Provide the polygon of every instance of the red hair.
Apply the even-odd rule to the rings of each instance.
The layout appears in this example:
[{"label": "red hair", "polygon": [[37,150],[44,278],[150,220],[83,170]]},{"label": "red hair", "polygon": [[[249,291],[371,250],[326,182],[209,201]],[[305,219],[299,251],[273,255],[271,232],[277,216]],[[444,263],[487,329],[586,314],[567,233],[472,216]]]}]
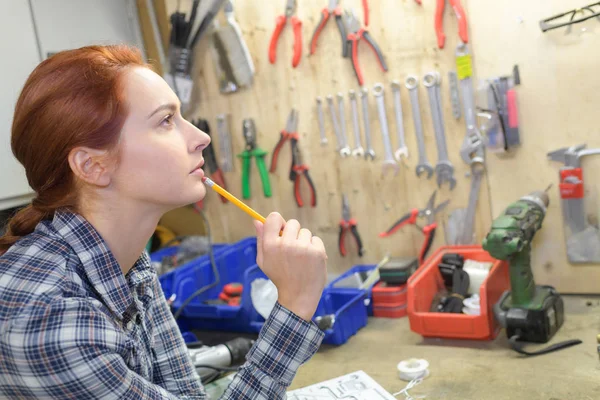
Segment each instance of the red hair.
[{"label": "red hair", "polygon": [[58,53],[40,63],[28,77],[15,107],[12,129],[11,145],[13,154],[24,167],[29,184],[37,195],[31,204],[22,209],[10,220],[6,234],[0,238],[0,255],[21,237],[31,233],[41,220],[52,218],[56,209],[64,208],[76,211],[77,194],[74,176],[68,162],[68,155],[73,148],[83,146],[98,149],[112,150],[116,148],[121,130],[127,115],[127,110],[123,97],[122,76],[129,66],[146,66],[138,49],[122,45],[114,46],[90,46]]}]

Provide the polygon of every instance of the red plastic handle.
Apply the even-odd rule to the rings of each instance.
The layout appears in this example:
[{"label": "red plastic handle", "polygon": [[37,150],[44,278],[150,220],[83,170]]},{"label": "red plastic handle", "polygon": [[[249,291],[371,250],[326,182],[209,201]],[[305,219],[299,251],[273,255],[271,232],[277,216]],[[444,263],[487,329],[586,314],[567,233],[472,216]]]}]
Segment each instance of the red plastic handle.
[{"label": "red plastic handle", "polygon": [[468,43],[468,37],[467,24],[466,15],[462,6],[460,0],[450,0],[450,3],[453,8],[457,18],[458,24],[458,33],[460,38],[465,44]]},{"label": "red plastic handle", "polygon": [[321,33],[329,18],[329,13],[328,9],[323,9],[322,12],[321,19],[316,29],[315,30],[311,39],[310,49],[310,53],[311,55],[315,54],[317,45],[318,39]]},{"label": "red plastic handle", "polygon": [[508,123],[510,128],[517,128],[519,124],[518,123],[518,113],[517,106],[516,91],[513,89],[509,89],[507,92],[507,97],[508,119]]},{"label": "red plastic handle", "polygon": [[296,17],[292,17],[291,22],[293,27],[294,37],[294,53],[292,62],[292,66],[295,68],[297,67],[300,61],[302,53],[302,22]]},{"label": "red plastic handle", "polygon": [[360,86],[362,86],[364,82],[363,76],[360,67],[358,59],[358,42],[359,37],[354,34],[349,34],[348,39],[352,41],[352,61],[356,76],[358,80]]},{"label": "red plastic handle", "polygon": [[446,37],[443,30],[443,16],[445,5],[445,0],[437,0],[435,15],[435,30],[437,38],[438,47],[443,50],[445,43],[445,39]]},{"label": "red plastic handle", "polygon": [[368,26],[369,24],[369,9],[368,0],[362,0],[362,3],[364,15],[364,22],[365,26]]},{"label": "red plastic handle", "polygon": [[432,224],[424,227],[423,232],[425,236],[424,241],[419,254],[419,266],[423,265],[425,257],[429,250],[433,242],[435,232],[437,225],[436,223],[432,223]]},{"label": "red plastic handle", "polygon": [[286,16],[279,16],[276,20],[276,26],[271,38],[269,48],[269,59],[271,64],[275,64],[276,58],[277,46],[278,40],[282,30],[286,23]]}]

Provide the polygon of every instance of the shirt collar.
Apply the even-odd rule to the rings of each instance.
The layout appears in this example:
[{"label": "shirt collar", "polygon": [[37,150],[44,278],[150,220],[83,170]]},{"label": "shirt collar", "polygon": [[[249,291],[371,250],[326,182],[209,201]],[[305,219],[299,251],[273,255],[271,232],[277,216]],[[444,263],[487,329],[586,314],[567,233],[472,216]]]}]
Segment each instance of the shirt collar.
[{"label": "shirt collar", "polygon": [[128,281],[133,286],[144,283],[152,279],[150,261],[148,255],[144,252],[126,276],[122,272],[121,268],[107,244],[100,234],[83,216],[69,211],[57,210],[54,215],[52,225],[56,230],[73,249],[80,261],[83,269],[90,282],[107,306],[120,318],[132,303],[133,299]]}]

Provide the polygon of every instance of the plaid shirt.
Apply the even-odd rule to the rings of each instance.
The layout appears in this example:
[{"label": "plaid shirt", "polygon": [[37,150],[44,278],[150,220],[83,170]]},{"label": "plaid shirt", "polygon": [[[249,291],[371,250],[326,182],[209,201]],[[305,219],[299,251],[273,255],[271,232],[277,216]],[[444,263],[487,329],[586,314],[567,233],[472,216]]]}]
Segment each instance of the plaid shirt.
[{"label": "plaid shirt", "polygon": [[[0,398],[121,399],[205,399],[206,395],[191,361],[183,339],[173,318],[148,257],[145,251],[126,276],[99,233],[82,217],[74,213],[57,211],[52,221],[42,221],[33,233],[23,238],[0,257]],[[317,351],[324,334],[313,324],[303,320],[277,303],[244,363],[222,399],[282,399],[298,368]]]}]

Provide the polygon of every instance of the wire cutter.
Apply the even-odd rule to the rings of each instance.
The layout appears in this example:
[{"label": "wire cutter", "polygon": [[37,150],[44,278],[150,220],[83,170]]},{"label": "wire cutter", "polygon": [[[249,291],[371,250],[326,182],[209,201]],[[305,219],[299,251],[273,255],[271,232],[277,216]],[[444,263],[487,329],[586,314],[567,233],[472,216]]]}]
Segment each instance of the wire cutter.
[{"label": "wire cutter", "polygon": [[[449,204],[449,199],[434,208],[435,200],[437,191],[434,191],[427,204],[426,208],[420,210],[415,208],[403,216],[397,221],[385,232],[379,234],[379,237],[386,237],[391,235],[405,225],[412,224],[418,227],[422,231],[425,236],[425,238],[419,254],[419,265],[422,264],[434,240],[437,226],[435,219],[435,215],[444,209]],[[421,229],[417,224],[417,220],[419,217],[423,217],[427,218],[427,225]]]},{"label": "wire cutter", "polygon": [[310,44],[310,54],[313,55],[316,51],[318,38],[332,15],[334,15],[342,41],[342,57],[348,57],[346,41],[347,35],[346,35],[344,23],[342,19],[342,10],[339,4],[339,0],[329,0],[327,7],[322,9],[321,14],[321,19],[314,32]]},{"label": "wire cutter", "polygon": [[[208,169],[208,176],[216,183],[225,189],[227,189],[223,172],[219,166],[216,158],[212,139],[211,142],[204,150],[205,170]],[[203,119],[198,119],[200,120],[192,121],[193,125],[210,136],[210,128],[207,120]],[[219,195],[222,203],[226,203],[229,201],[224,197]],[[201,209],[203,208],[203,204],[201,200],[198,204]]]},{"label": "wire cutter", "polygon": [[358,254],[361,258],[363,255],[363,247],[361,239],[357,229],[357,223],[355,219],[351,218],[350,207],[346,196],[344,193],[342,200],[342,219],[340,223],[338,244],[340,253],[342,256],[346,256],[345,240],[345,233],[349,230],[355,239],[358,250]]},{"label": "wire cutter", "polygon": [[363,86],[364,81],[358,60],[358,44],[361,39],[365,39],[371,48],[375,53],[378,59],[380,66],[384,72],[389,71],[385,60],[380,48],[366,29],[362,27],[359,20],[353,12],[346,11],[346,23],[348,31],[349,32],[347,38],[348,42],[347,45],[351,50],[351,55],[353,67],[360,86]]},{"label": "wire cutter", "polygon": [[290,171],[290,180],[294,181],[294,191],[295,197],[298,207],[303,207],[303,202],[300,189],[301,177],[304,176],[309,186],[310,190],[311,206],[316,208],[316,192],[314,184],[308,172],[309,168],[303,161],[302,155],[296,138],[292,138],[291,144],[292,150],[292,163]]},{"label": "wire cutter", "polygon": [[297,132],[298,120],[298,110],[292,109],[290,113],[284,130],[280,132],[280,138],[273,150],[271,161],[270,172],[272,173],[276,170],[278,158],[278,156],[284,144],[289,140],[298,140],[299,136]]},{"label": "wire cutter", "polygon": [[[460,0],[448,0],[456,15],[458,23],[458,35],[463,43],[468,43],[468,36],[466,15],[462,6]],[[435,29],[437,38],[438,46],[440,49],[444,48],[446,35],[445,37],[443,26],[443,16],[446,0],[437,0],[435,15]]]},{"label": "wire cutter", "polygon": [[255,124],[253,119],[244,119],[243,124],[243,133],[246,144],[245,151],[237,155],[242,159],[243,164],[242,175],[242,194],[244,199],[250,198],[250,172],[251,158],[254,157],[256,161],[257,166],[262,182],[264,197],[271,197],[272,193],[268,173],[264,159],[267,153],[266,151],[258,147],[256,141],[256,131]]},{"label": "wire cutter", "polygon": [[290,19],[293,28],[294,36],[294,52],[292,61],[292,65],[295,69],[300,62],[302,49],[302,23],[298,17],[294,16],[297,4],[295,0],[287,0],[285,11],[285,15],[281,15],[276,18],[276,26],[270,41],[269,52],[269,59],[271,64],[274,64],[276,60],[277,45],[281,32],[286,24],[288,19]]}]

